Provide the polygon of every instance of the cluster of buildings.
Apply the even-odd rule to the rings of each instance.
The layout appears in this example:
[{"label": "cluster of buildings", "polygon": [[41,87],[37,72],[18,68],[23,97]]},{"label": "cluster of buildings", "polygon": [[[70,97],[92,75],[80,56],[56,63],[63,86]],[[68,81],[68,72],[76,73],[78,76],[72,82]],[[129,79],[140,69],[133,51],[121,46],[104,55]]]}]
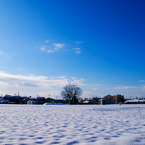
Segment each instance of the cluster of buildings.
[{"label": "cluster of buildings", "polygon": [[123,95],[118,94],[116,95],[107,95],[102,98],[95,97],[91,98],[86,98],[82,99],[82,98],[78,100],[78,103],[81,104],[103,104],[101,105],[110,104],[118,104],[126,102],[125,101],[125,100]]},{"label": "cluster of buildings", "polygon": [[29,97],[23,97],[19,95],[15,95],[13,96],[9,95],[5,95],[3,98],[1,95],[0,100],[0,104],[43,104],[47,102],[48,103],[66,103],[62,100],[49,98],[41,97],[32,98],[31,96]]},{"label": "cluster of buildings", "polygon": [[[78,104],[86,105],[93,104],[99,104],[103,105],[108,104],[122,104],[120,103],[129,104],[145,104],[145,99],[141,98],[142,99],[138,98],[131,100],[125,100],[123,95],[118,94],[116,95],[109,95],[109,94],[107,95],[102,98],[95,97],[91,98],[82,98],[78,99]],[[9,95],[5,95],[3,98],[1,95],[0,100],[0,104],[46,104],[44,103],[51,104],[67,104],[67,102],[65,100],[61,99],[57,99],[41,97],[32,98],[31,96],[29,97],[23,97],[19,95],[15,95],[13,96]]]},{"label": "cluster of buildings", "polygon": [[134,99],[130,100],[132,99],[128,100],[127,100],[123,103],[128,104],[145,104],[145,99],[143,98],[138,98]]},{"label": "cluster of buildings", "polygon": [[124,95],[116,94],[118,95],[113,95],[107,94],[109,95],[104,96],[103,101],[105,104],[115,104],[124,103],[125,102]]},{"label": "cluster of buildings", "polygon": [[99,104],[103,105],[112,104],[145,104],[145,99],[143,98],[130,99],[126,99],[125,100],[124,95],[116,94],[118,95],[111,95],[109,94],[107,95],[102,98],[96,98],[98,97],[91,98],[79,99],[78,102],[80,104]]}]

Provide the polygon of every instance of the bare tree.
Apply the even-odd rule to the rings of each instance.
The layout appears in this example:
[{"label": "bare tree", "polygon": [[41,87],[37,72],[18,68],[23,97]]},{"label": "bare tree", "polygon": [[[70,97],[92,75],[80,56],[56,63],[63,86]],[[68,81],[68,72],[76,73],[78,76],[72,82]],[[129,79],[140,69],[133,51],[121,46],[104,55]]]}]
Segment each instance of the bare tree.
[{"label": "bare tree", "polygon": [[67,85],[64,87],[62,92],[61,93],[61,94],[66,101],[71,104],[77,104],[78,102],[79,97],[82,95],[82,90],[79,86],[78,88],[77,85],[73,85],[69,84],[70,85]]}]

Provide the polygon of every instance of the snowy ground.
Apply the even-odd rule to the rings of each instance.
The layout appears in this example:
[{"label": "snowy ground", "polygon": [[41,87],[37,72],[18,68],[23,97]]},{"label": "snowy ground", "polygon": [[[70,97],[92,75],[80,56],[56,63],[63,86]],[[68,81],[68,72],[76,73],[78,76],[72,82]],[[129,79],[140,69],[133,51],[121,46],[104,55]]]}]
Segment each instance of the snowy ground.
[{"label": "snowy ground", "polygon": [[82,106],[78,105],[74,106],[68,105],[45,105],[47,106],[42,105],[38,106],[32,105],[0,105],[0,145],[13,145],[11,144],[18,145],[16,144],[22,145],[26,144],[30,145],[39,144],[52,145],[50,144],[67,145],[79,144],[84,145],[145,145],[145,105],[103,105],[105,106],[97,105]]}]

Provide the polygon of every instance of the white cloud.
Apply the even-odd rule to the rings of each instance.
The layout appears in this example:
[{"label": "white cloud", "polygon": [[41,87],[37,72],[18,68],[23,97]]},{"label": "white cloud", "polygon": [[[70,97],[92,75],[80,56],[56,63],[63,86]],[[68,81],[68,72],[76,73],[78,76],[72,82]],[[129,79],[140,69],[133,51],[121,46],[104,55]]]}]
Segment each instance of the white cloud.
[{"label": "white cloud", "polygon": [[4,54],[4,51],[0,51],[0,54]]},{"label": "white cloud", "polygon": [[[68,43],[55,43],[57,42],[53,43],[48,40],[43,41],[46,43],[50,43],[40,47],[41,50],[49,53],[56,53],[54,52],[60,51],[69,52],[69,50],[71,50],[75,52],[77,54],[81,54],[82,52],[81,47],[80,49],[77,45],[76,48],[74,48]],[[74,45],[79,44],[83,43],[83,41],[82,41],[75,41],[76,44]],[[67,49],[66,47],[67,45]],[[48,46],[48,50],[47,48]]]},{"label": "white cloud", "polygon": [[90,91],[84,91],[83,94],[82,98],[90,98],[94,97],[99,96],[99,95]]},{"label": "white cloud", "polygon": [[45,40],[45,43],[48,43],[49,41],[50,40]]},{"label": "white cloud", "polygon": [[2,55],[6,57],[6,58],[10,58],[9,54],[8,54],[5,52],[1,50],[0,51],[0,55]]},{"label": "white cloud", "polygon": [[97,84],[95,86],[95,84],[92,86],[101,87],[105,85]]},{"label": "white cloud", "polygon": [[74,48],[74,50],[80,50],[80,48]]},{"label": "white cloud", "polygon": [[56,47],[52,50],[56,51],[60,49],[59,48]]},{"label": "white cloud", "polygon": [[72,82],[77,85],[83,85],[83,83],[84,79],[78,79],[74,77],[70,78],[65,77],[67,76],[63,76],[53,77],[49,78],[45,76],[40,76],[28,75],[30,76],[24,75],[17,75],[9,74],[4,72],[0,72],[0,84],[1,92],[4,93],[8,93],[13,94],[19,91],[20,92],[25,95],[29,95],[36,96],[36,94],[39,94],[43,96],[48,96],[50,93],[53,98],[55,95],[60,96],[60,92],[64,86],[68,84],[68,82]]},{"label": "white cloud", "polygon": [[64,46],[64,44],[60,43],[54,43],[53,46],[54,44],[55,48],[60,49],[58,48],[63,48]]},{"label": "white cloud", "polygon": [[55,48],[49,49],[46,51],[49,53],[53,53],[63,48],[64,46],[64,44],[60,43],[54,43],[53,46]]},{"label": "white cloud", "polygon": [[111,89],[120,90],[129,90],[132,89],[130,90],[134,89],[138,89],[138,87],[134,86],[117,86],[119,87],[115,87]]},{"label": "white cloud", "polygon": [[56,51],[53,49],[48,49],[47,52],[50,53],[54,53]]},{"label": "white cloud", "polygon": [[[66,76],[58,76],[58,77],[54,77],[54,78],[56,78],[56,79],[65,79],[66,78]],[[53,77],[52,78],[53,78]]]},{"label": "white cloud", "polygon": [[145,85],[141,87],[142,91],[145,92]]},{"label": "white cloud", "polygon": [[92,88],[92,90],[96,90],[95,91],[100,89],[98,88]]},{"label": "white cloud", "polygon": [[145,80],[140,80],[137,82],[142,82],[140,83],[145,82]]},{"label": "white cloud", "polygon": [[82,86],[86,84],[84,84],[85,79],[79,79],[75,77],[71,77],[72,81],[73,84],[74,82],[74,84]]},{"label": "white cloud", "polygon": [[18,67],[17,70],[20,71],[24,71],[26,69],[22,67]]},{"label": "white cloud", "polygon": [[91,84],[93,85],[89,85],[92,86],[92,90],[96,90],[94,91],[99,90],[101,90],[99,89],[105,85],[95,84],[97,85]]},{"label": "white cloud", "polygon": [[46,50],[47,46],[42,46],[39,48],[43,51]]},{"label": "white cloud", "polygon": [[80,48],[76,48],[72,49],[74,50],[76,54],[78,54],[82,53]]},{"label": "white cloud", "polygon": [[75,51],[76,54],[80,54],[82,52],[80,51]]},{"label": "white cloud", "polygon": [[83,41],[75,41],[75,43],[79,44],[83,43]]},{"label": "white cloud", "polygon": [[109,91],[105,89],[103,85],[99,84],[88,84],[84,83],[85,81],[85,79],[78,78],[74,77],[61,76],[53,77],[42,76],[30,75],[19,75],[11,74],[3,72],[0,71],[0,94],[6,95],[5,94],[7,93],[12,95],[18,92],[20,92],[20,95],[25,95],[30,96],[30,95],[35,97],[37,94],[41,96],[48,97],[48,95],[49,93],[51,97],[60,96],[60,93],[63,87],[68,84],[75,84],[81,87],[83,91],[83,93],[82,97],[90,97],[95,96],[99,94],[103,97],[105,94],[112,93],[112,94],[119,93],[127,94],[128,95],[131,91],[132,96],[138,94],[143,95],[145,91],[145,85],[137,87],[138,86],[119,86],[111,88],[109,88]]}]

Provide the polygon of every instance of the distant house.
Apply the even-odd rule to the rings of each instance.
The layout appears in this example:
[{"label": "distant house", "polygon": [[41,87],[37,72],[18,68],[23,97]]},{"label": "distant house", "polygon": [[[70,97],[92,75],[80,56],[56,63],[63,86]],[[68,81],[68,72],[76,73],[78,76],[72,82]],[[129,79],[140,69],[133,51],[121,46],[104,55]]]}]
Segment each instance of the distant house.
[{"label": "distant house", "polygon": [[8,102],[8,100],[5,100],[2,96],[0,99],[0,104],[7,104]]},{"label": "distant house", "polygon": [[98,104],[103,105],[107,104],[106,103],[106,99],[102,98],[100,98],[98,102]]},{"label": "distant house", "polygon": [[19,101],[20,104],[27,104],[27,103],[30,99],[30,97],[23,96],[25,97],[21,97]]},{"label": "distant house", "polygon": [[36,103],[39,104],[44,104],[45,102],[45,97],[37,97],[36,99]]},{"label": "distant house", "polygon": [[3,98],[7,100],[8,99],[12,97],[11,95],[5,95]]},{"label": "distant house", "polygon": [[85,103],[84,102],[84,99],[80,98],[79,100],[78,98],[78,103],[81,104]]},{"label": "distant house", "polygon": [[122,102],[124,102],[124,95],[116,94],[118,95],[112,95],[114,96],[107,94],[109,95],[104,96],[104,101],[105,99],[106,104],[118,104]]},{"label": "distant house", "polygon": [[95,97],[91,97],[93,98],[83,98],[85,99],[80,98],[78,101],[79,104],[98,104],[99,102],[99,98]]},{"label": "distant house", "polygon": [[13,96],[9,95],[5,95],[3,98],[8,101],[8,104],[20,104],[21,96],[17,96],[15,95]]},{"label": "distant house", "polygon": [[127,100],[123,103],[128,104],[145,104],[145,100],[143,98],[142,100],[138,99],[134,99],[132,100]]},{"label": "distant house", "polygon": [[48,103],[54,103],[56,101],[52,98],[47,98],[44,100]]},{"label": "distant house", "polygon": [[35,98],[30,98],[30,100],[26,103],[29,104],[44,104],[45,102],[45,97],[39,97]]},{"label": "distant house", "polygon": [[27,100],[27,104],[31,105],[32,104],[38,104],[36,102],[36,98],[31,98],[28,102]]}]

